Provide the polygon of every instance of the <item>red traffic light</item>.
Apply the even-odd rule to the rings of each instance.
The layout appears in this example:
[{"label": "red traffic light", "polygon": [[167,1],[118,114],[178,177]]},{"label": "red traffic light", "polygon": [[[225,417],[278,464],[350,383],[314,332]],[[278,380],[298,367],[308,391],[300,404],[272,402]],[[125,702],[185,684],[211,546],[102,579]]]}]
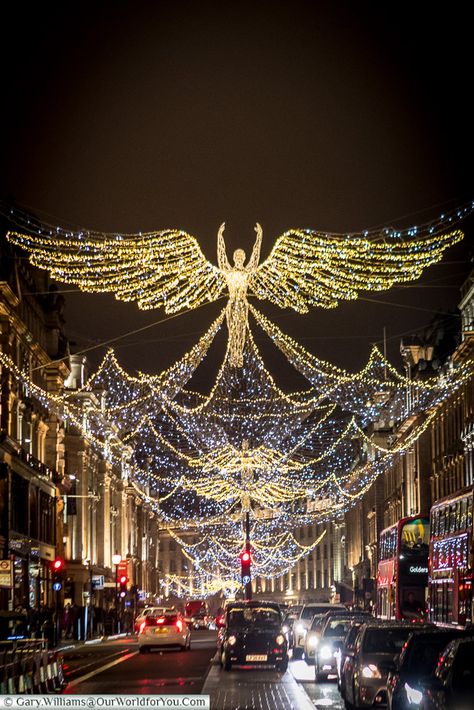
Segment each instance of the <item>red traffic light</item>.
[{"label": "red traffic light", "polygon": [[119,579],[120,584],[123,585],[127,583],[128,579],[126,575],[121,575]]},{"label": "red traffic light", "polygon": [[61,571],[64,565],[64,560],[60,559],[62,558],[57,558],[53,561],[52,566],[53,570],[57,572]]},{"label": "red traffic light", "polygon": [[241,553],[240,558],[243,563],[247,563],[250,562],[251,557],[249,552],[247,551],[245,551]]}]

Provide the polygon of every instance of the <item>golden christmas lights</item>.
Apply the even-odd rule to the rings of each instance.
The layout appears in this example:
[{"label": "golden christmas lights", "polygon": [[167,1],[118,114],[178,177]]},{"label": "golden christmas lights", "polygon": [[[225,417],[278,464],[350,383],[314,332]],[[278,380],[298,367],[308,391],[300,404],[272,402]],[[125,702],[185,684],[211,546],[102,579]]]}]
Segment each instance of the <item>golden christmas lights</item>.
[{"label": "golden christmas lights", "polygon": [[418,279],[425,267],[440,260],[445,249],[463,238],[461,230],[404,241],[398,238],[379,241],[358,237],[323,234],[313,230],[292,229],[280,236],[267,259],[258,266],[263,229],[256,224],[257,239],[247,266],[245,252],[239,249],[234,252],[234,267],[228,261],[223,237],[224,223],[218,231],[218,268],[206,260],[195,238],[183,231],[171,229],[135,235],[101,235],[84,232],[66,234],[39,228],[36,233],[24,234],[12,230],[6,234],[9,241],[28,250],[31,263],[50,272],[51,276],[60,281],[77,284],[81,290],[92,292],[113,292],[117,299],[137,302],[141,309],[164,307],[167,313],[196,308],[207,301],[215,301],[228,288],[226,315],[229,332],[230,360],[233,366],[241,367],[248,317],[247,291],[251,292],[259,299],[266,299],[283,308],[291,308],[300,313],[306,313],[310,305],[334,309],[340,300],[356,299],[360,291],[378,291],[390,288],[393,284]]}]

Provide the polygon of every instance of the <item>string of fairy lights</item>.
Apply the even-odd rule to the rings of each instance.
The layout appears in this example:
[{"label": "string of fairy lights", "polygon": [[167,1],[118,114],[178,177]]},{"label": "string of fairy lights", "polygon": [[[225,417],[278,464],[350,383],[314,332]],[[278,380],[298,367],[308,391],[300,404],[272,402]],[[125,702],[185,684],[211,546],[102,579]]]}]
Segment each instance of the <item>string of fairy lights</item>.
[{"label": "string of fairy lights", "polygon": [[[354,374],[316,358],[247,301],[247,290],[282,307],[305,313],[311,305],[333,308],[342,299],[355,299],[362,290],[378,290],[418,278],[424,268],[440,260],[445,249],[464,236],[453,226],[474,209],[472,203],[430,223],[405,230],[380,230],[354,235],[340,235],[293,229],[278,238],[268,258],[258,266],[262,232],[258,224],[256,245],[248,266],[228,263],[221,228],[219,268],[206,261],[196,240],[181,229],[127,235],[67,230],[42,223],[15,209],[9,218],[28,233],[9,231],[8,240],[30,251],[30,262],[49,271],[52,277],[91,292],[112,291],[119,300],[135,300],[141,309],[163,306],[169,314],[217,299],[228,288],[229,302],[192,349],[162,374],[129,376],[110,349],[83,387],[54,394],[44,391],[3,352],[0,361],[43,404],[84,435],[110,461],[119,467],[127,458],[129,483],[150,506],[189,562],[187,569],[162,579],[168,590],[187,595],[235,591],[239,585],[238,555],[244,544],[243,513],[250,512],[254,574],[267,578],[280,577],[318,546],[325,532],[316,534],[304,545],[294,532],[301,526],[325,523],[346,512],[370,487],[376,478],[399,460],[434,423],[441,403],[473,375],[473,363],[468,361],[427,380],[415,382],[397,371],[375,347],[365,367]],[[253,337],[253,322],[268,336],[290,364],[308,381],[308,389],[289,393],[282,391],[265,365]],[[229,332],[227,349],[214,383],[206,396],[187,387],[225,321]],[[373,438],[371,431],[382,420],[393,430],[410,415],[414,425],[404,437]]]}]

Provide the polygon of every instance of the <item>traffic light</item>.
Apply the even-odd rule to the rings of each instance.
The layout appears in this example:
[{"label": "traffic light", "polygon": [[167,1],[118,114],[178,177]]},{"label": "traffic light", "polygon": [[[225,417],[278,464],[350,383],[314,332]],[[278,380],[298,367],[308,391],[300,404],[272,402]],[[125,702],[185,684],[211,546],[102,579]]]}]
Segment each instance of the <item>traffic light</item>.
[{"label": "traffic light", "polygon": [[61,591],[63,584],[63,578],[64,560],[58,557],[52,562],[53,580],[53,591]]},{"label": "traffic light", "polygon": [[124,574],[123,574],[119,576],[120,592],[120,597],[122,598],[126,596],[127,592],[128,577]]},{"label": "traffic light", "polygon": [[241,569],[241,574],[242,584],[244,588],[245,595],[245,599],[251,599],[251,556],[250,552],[247,548],[240,553]]}]

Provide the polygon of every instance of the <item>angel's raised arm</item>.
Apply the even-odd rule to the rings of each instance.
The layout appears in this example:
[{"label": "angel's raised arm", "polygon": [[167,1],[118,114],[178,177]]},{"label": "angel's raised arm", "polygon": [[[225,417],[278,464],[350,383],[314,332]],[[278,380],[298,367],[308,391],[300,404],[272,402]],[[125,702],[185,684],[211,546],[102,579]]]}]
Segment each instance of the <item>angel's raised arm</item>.
[{"label": "angel's raised arm", "polygon": [[217,252],[218,266],[220,270],[225,271],[231,270],[231,266],[228,260],[226,252],[226,247],[224,239],[223,234],[225,227],[225,222],[223,222],[220,227],[218,231],[218,241]]},{"label": "angel's raised arm", "polygon": [[257,235],[255,243],[253,249],[252,254],[249,260],[247,267],[248,270],[255,270],[257,267],[259,262],[263,232],[262,228],[258,222],[255,226],[255,231]]}]

